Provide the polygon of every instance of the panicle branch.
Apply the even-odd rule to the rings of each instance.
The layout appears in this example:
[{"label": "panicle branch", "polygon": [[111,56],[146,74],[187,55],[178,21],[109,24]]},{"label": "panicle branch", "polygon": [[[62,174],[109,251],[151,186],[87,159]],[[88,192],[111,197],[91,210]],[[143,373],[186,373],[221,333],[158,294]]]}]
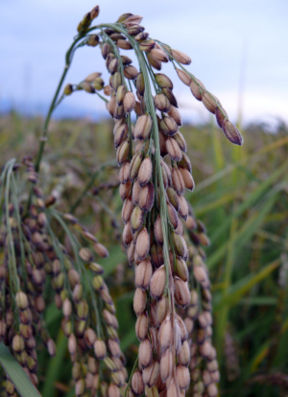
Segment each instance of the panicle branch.
[{"label": "panicle branch", "polygon": [[[171,61],[179,79],[216,119],[228,140],[241,146],[243,137],[230,121],[219,100],[192,74],[184,67],[192,62],[188,55],[152,38],[141,24],[142,17],[130,13],[122,14],[115,23],[91,25],[99,13],[98,5],[84,16],[77,28],[78,33],[67,53],[65,68],[48,113],[35,166],[29,157],[23,161],[29,183],[33,183],[26,214],[13,182],[13,177],[18,168],[14,162],[7,165],[3,172],[2,183],[5,187],[4,214],[0,240],[3,257],[0,268],[0,340],[10,344],[14,355],[29,375],[34,384],[38,384],[37,369],[37,333],[51,355],[55,354],[55,345],[48,333],[43,315],[45,308],[45,290],[48,282],[54,291],[56,307],[62,312],[62,331],[67,338],[76,395],[127,396],[165,396],[169,397],[196,396],[216,397],[219,375],[216,352],[212,342],[212,309],[210,283],[203,249],[209,242],[204,226],[194,217],[192,208],[185,197],[186,190],[193,191],[195,185],[185,139],[180,129],[182,123],[172,79],[161,71],[163,64]],[[38,185],[38,174],[52,112],[63,98],[80,90],[96,95],[105,102],[107,110],[114,121],[113,137],[119,171],[119,192],[123,203],[121,216],[123,223],[122,244],[127,254],[128,264],[135,272],[135,286],[133,308],[137,318],[135,328],[139,342],[138,357],[128,381],[124,358],[120,345],[115,307],[104,279],[102,267],[95,262],[95,255],[107,256],[109,251],[71,214],[61,214],[53,208],[53,201],[46,201]],[[99,48],[109,75],[107,83],[100,71],[94,71],[77,84],[67,84],[59,98],[61,88],[76,49],[85,46]],[[55,223],[69,241],[68,249],[55,232]],[[136,57],[136,64],[122,51],[132,51]],[[5,386],[8,394],[15,393],[8,379]],[[77,206],[90,187],[90,182],[73,209]],[[14,306],[19,314],[19,322],[13,318]],[[106,184],[104,188],[116,187],[118,183]]]}]

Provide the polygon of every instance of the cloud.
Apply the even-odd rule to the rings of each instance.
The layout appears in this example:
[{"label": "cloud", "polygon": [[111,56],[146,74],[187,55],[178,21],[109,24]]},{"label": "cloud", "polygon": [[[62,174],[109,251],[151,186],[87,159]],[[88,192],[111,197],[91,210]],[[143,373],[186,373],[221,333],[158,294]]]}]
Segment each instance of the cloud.
[{"label": "cloud", "polygon": [[[143,22],[150,34],[189,54],[193,58],[189,70],[203,81],[209,90],[219,96],[226,107],[230,108],[234,118],[237,114],[239,77],[244,73],[244,92],[243,113],[245,118],[256,117],[266,114],[275,114],[286,117],[288,82],[288,75],[287,71],[288,57],[285,40],[288,34],[286,19],[288,8],[288,2],[280,0],[273,2],[269,0],[243,0],[239,2],[206,0],[202,2],[180,1],[176,4],[174,0],[137,2],[133,0],[126,0],[124,4],[113,0],[106,0],[100,4],[101,11],[99,21],[114,21],[123,12],[131,11],[144,16]],[[12,0],[6,2],[2,0],[0,18],[0,49],[3,59],[0,64],[0,95],[17,100],[23,99],[27,85],[25,81],[26,71],[30,69],[30,100],[35,102],[40,101],[49,101],[63,66],[64,52],[70,44],[79,21],[84,14],[95,5],[94,1],[86,0],[80,1],[62,0],[58,2],[52,0]],[[92,71],[103,70],[103,62],[97,49],[83,50],[76,55],[72,70],[68,77],[69,81],[76,82]],[[176,93],[180,93],[185,107],[188,100],[189,90],[184,91],[179,83],[175,83]]]}]

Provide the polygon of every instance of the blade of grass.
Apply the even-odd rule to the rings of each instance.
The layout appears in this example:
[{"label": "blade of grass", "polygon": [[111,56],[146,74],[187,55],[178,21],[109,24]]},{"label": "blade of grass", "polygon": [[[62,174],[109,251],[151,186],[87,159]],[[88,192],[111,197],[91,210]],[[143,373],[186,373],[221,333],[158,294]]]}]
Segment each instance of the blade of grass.
[{"label": "blade of grass", "polygon": [[63,365],[64,359],[67,349],[67,341],[62,331],[60,331],[57,338],[56,349],[56,356],[49,360],[49,364],[47,370],[45,374],[45,381],[42,388],[42,397],[49,397],[53,394],[55,382],[58,380],[58,377],[61,372],[61,366]]},{"label": "blade of grass", "polygon": [[281,263],[282,262],[278,259],[265,266],[262,270],[255,274],[246,276],[240,280],[232,286],[230,288],[225,295],[217,298],[215,298],[215,310],[218,310],[223,305],[233,306],[239,303],[244,295],[248,293],[250,289],[260,282],[266,278],[277,268],[278,268]]},{"label": "blade of grass", "polygon": [[[274,193],[270,199],[266,201],[264,206],[262,207],[260,211],[251,217],[244,223],[239,231],[233,236],[232,241],[235,247],[235,251],[239,251],[243,246],[247,242],[259,228],[264,221],[266,215],[268,214],[276,200],[278,191]],[[210,270],[217,265],[224,255],[227,250],[228,243],[224,240],[222,244],[207,260],[207,264]],[[232,222],[234,218],[234,212],[230,218],[230,222]]]},{"label": "blade of grass", "polygon": [[287,172],[288,162],[287,160],[283,165],[274,172],[255,189],[244,200],[238,207],[235,211],[231,216],[225,218],[222,223],[217,229],[216,233],[210,238],[212,242],[216,241],[229,226],[233,217],[238,217],[242,215],[245,211],[255,205],[259,200],[263,200],[263,196],[268,189],[271,189],[271,187],[277,180],[282,174]]},{"label": "blade of grass", "polygon": [[3,368],[15,386],[17,390],[22,397],[40,397],[40,392],[36,389],[23,369],[17,361],[11,354],[8,348],[2,343],[0,343],[0,362]]},{"label": "blade of grass", "polygon": [[[228,249],[225,267],[224,266],[223,289],[223,296],[225,296],[231,285],[231,280],[232,274],[235,255],[234,245],[236,229],[237,229],[237,219],[233,219],[231,224],[230,237],[228,244]],[[227,324],[229,315],[229,305],[222,305],[219,309],[217,314],[216,331],[216,348],[219,359],[221,362],[221,357],[223,349],[222,348],[225,338],[225,333],[227,328]]]},{"label": "blade of grass", "polygon": [[[193,197],[207,187],[208,187],[233,171],[236,167],[245,166],[245,159],[243,159],[241,163],[230,164],[224,169],[215,174],[201,182],[197,185],[197,189],[193,193]],[[257,152],[257,154],[253,156],[249,159],[250,166],[251,166],[260,159],[263,155],[268,153],[280,147],[288,144],[288,138],[286,137],[280,139],[277,141],[267,145]]]}]

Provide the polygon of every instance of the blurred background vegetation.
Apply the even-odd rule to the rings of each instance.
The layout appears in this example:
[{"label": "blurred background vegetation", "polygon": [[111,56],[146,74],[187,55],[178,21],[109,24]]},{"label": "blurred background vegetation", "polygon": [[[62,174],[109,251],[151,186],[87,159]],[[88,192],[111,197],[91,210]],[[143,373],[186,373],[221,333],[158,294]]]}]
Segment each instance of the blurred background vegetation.
[{"label": "blurred background vegetation", "polygon": [[[206,226],[211,245],[206,249],[207,261],[213,286],[214,318],[215,329],[214,339],[221,368],[221,396],[254,396],[271,397],[288,395],[288,244],[287,240],[288,234],[288,127],[279,120],[277,129],[272,132],[264,125],[251,125],[242,130],[245,142],[243,147],[232,147],[211,120],[211,124],[198,126],[183,125],[182,131],[186,139],[196,185],[195,191],[187,195],[196,215]],[[66,120],[51,122],[49,142],[40,175],[44,191],[48,196],[52,192],[57,198],[57,207],[66,212],[70,209],[110,250],[110,257],[99,261],[104,267],[106,281],[110,287],[117,306],[120,328],[121,344],[129,363],[133,363],[137,342],[134,330],[135,319],[132,306],[133,288],[133,271],[127,267],[126,259],[121,247],[121,203],[117,187],[117,169],[113,148],[112,123],[106,121],[95,123],[88,120]],[[71,366],[67,351],[66,340],[60,330],[60,312],[52,302],[45,313],[50,332],[57,342],[56,356],[51,360],[43,349],[40,359],[41,394],[45,397],[51,396],[51,388],[56,388],[58,396],[73,396],[73,388],[68,388]],[[1,166],[12,156],[20,161],[23,156],[36,154],[43,119],[39,118],[26,118],[13,112],[0,116],[0,132]]]}]

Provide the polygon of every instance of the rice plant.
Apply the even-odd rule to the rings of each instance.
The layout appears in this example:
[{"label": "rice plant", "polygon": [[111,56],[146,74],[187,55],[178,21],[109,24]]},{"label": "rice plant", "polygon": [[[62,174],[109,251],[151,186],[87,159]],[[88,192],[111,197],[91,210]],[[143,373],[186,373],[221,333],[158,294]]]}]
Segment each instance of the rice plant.
[{"label": "rice plant", "polygon": [[[248,375],[241,375],[237,346],[228,325],[229,309],[264,278],[280,266],[280,260],[271,258],[271,263],[250,278],[231,286],[233,262],[237,260],[236,255],[270,210],[282,189],[281,184],[269,187],[285,173],[286,163],[279,168],[227,217],[221,209],[222,190],[219,195],[219,205],[212,203],[214,217],[221,220],[212,231],[212,245],[207,259],[205,250],[209,245],[205,227],[198,217],[209,211],[209,200],[219,193],[208,189],[224,176],[242,182],[236,173],[237,167],[219,172],[197,190],[206,192],[199,202],[202,206],[193,210],[192,206],[194,191],[191,162],[188,154],[191,149],[181,131],[181,115],[173,89],[173,78],[159,71],[169,61],[175,69],[175,75],[215,118],[228,140],[237,145],[242,145],[242,138],[238,130],[230,121],[220,102],[187,68],[191,61],[189,56],[151,37],[141,24],[142,17],[129,13],[121,15],[115,23],[92,24],[100,12],[98,5],[84,16],[78,26],[76,35],[65,57],[65,66],[46,117],[35,158],[11,159],[3,166],[0,185],[1,213],[1,296],[0,309],[1,361],[3,368],[2,387],[3,395],[39,395],[38,388],[43,396],[62,395],[93,396],[218,396],[218,382],[226,359],[225,380],[246,382]],[[113,140],[116,159],[99,164],[80,191],[63,199],[41,166],[49,135],[49,125],[53,112],[68,95],[76,95],[79,90],[98,96],[104,102],[113,121]],[[84,46],[95,47],[103,59],[110,78],[105,82],[100,71],[93,71],[78,83],[63,84],[76,52]],[[84,203],[87,198],[101,207],[111,222],[115,236],[107,234],[107,222],[97,218],[98,214],[88,214]],[[222,286],[212,288],[209,274],[223,257],[228,261],[223,274],[218,275],[219,283],[223,282],[223,294],[218,294]],[[241,227],[239,218],[264,196],[268,195],[265,205]],[[91,215],[100,226],[97,230],[104,241],[112,240],[111,250],[116,253],[112,256],[91,229]],[[130,303],[135,313],[135,335],[138,340],[138,347],[129,321],[120,320]],[[211,146],[219,160],[221,147],[215,138]],[[57,149],[65,170],[64,148],[60,145]],[[216,328],[213,323],[212,294],[217,315]],[[245,162],[237,150],[238,160],[239,167]],[[102,182],[92,189],[96,179],[102,175]],[[80,157],[77,169],[80,175],[83,162]],[[124,56],[123,51],[130,51],[134,57]],[[47,354],[53,357],[47,369]],[[78,220],[76,212],[83,215],[83,222]],[[56,368],[61,372],[62,379],[57,378]],[[115,278],[110,277],[118,264]],[[107,258],[106,262],[101,265],[101,258]],[[117,220],[120,211],[122,224]],[[116,311],[115,304],[124,311]],[[228,385],[223,382],[223,393]],[[278,373],[279,382],[285,382]]]}]

